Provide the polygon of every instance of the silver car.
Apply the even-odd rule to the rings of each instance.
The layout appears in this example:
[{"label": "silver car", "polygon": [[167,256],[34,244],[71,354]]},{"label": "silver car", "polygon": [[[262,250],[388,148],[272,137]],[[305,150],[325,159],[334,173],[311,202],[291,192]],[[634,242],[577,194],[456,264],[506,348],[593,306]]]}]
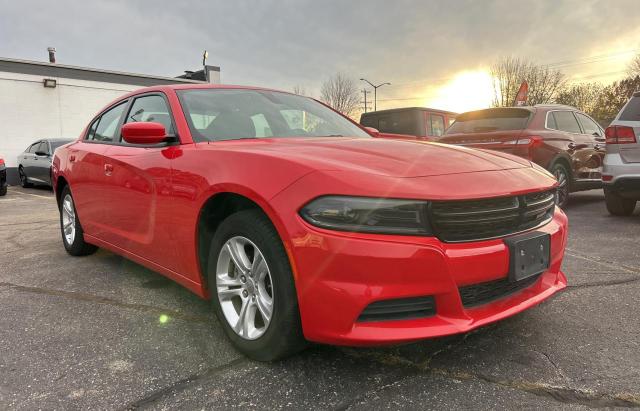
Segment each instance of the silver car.
[{"label": "silver car", "polygon": [[602,177],[604,185],[604,190],[607,209],[613,215],[631,215],[635,209],[636,203],[640,198],[640,92],[635,92],[631,98],[618,114],[615,119],[606,130],[606,154],[604,160]]},{"label": "silver car", "polygon": [[35,142],[31,145],[22,153],[18,157],[18,173],[22,187],[29,187],[35,184],[39,184],[52,186],[51,175],[51,162],[55,149],[74,140],[68,139],[44,139]]}]

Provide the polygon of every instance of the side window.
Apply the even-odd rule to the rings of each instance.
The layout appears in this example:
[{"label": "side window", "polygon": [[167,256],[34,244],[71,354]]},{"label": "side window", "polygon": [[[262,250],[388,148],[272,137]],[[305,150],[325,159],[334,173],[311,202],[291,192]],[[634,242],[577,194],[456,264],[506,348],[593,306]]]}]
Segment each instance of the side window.
[{"label": "side window", "polygon": [[577,121],[575,117],[572,112],[568,111],[556,111],[552,112],[557,126],[557,129],[563,131],[567,132],[580,134],[581,130]]},{"label": "side window", "polygon": [[40,142],[38,142],[33,144],[28,148],[27,152],[30,153],[35,153],[37,150],[40,144]]},{"label": "side window", "polygon": [[47,154],[49,153],[49,149],[48,144],[46,141],[42,141],[38,146],[35,152]]},{"label": "side window", "polygon": [[[273,133],[270,126],[265,117],[264,114],[257,114],[250,117],[253,122],[256,133],[256,137],[272,137]],[[298,128],[303,128],[302,126]]]},{"label": "side window", "polygon": [[547,113],[546,122],[546,128],[556,130],[558,129],[555,119],[554,115],[553,117],[553,112],[549,112]]},{"label": "side window", "polygon": [[442,136],[444,133],[445,128],[444,123],[444,117],[440,115],[431,114],[430,117],[431,128],[431,132],[430,135],[433,136]]},{"label": "side window", "polygon": [[86,140],[92,140],[95,138],[95,134],[97,126],[99,122],[100,118],[98,118],[93,122],[89,128],[89,130],[86,137]]},{"label": "side window", "polygon": [[138,122],[156,122],[164,125],[167,135],[175,135],[175,130],[171,118],[169,110],[163,97],[159,95],[150,95],[136,98],[126,118],[125,123]]},{"label": "side window", "polygon": [[126,106],[125,101],[117,106],[103,113],[97,123],[93,137],[91,140],[105,142],[113,142],[118,127],[119,121]]},{"label": "side window", "polygon": [[575,113],[583,129],[585,134],[602,136],[600,129],[596,123],[593,120],[581,113]]},{"label": "side window", "polygon": [[455,121],[455,117],[448,117],[448,123],[447,127],[450,127]]}]

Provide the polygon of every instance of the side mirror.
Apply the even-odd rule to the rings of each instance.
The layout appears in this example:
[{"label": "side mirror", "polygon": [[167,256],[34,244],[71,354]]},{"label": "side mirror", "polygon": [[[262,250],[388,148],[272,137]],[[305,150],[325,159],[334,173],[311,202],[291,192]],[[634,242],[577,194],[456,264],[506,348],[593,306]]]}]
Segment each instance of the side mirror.
[{"label": "side mirror", "polygon": [[34,153],[36,156],[47,157],[49,156],[49,154],[44,152],[38,151],[37,151]]},{"label": "side mirror", "polygon": [[133,122],[122,125],[121,134],[124,141],[131,144],[140,144],[151,145],[163,142],[166,138],[166,131],[164,125],[156,122]]},{"label": "side mirror", "polygon": [[367,132],[373,137],[378,137],[380,136],[380,132],[378,129],[371,127],[364,127]]}]

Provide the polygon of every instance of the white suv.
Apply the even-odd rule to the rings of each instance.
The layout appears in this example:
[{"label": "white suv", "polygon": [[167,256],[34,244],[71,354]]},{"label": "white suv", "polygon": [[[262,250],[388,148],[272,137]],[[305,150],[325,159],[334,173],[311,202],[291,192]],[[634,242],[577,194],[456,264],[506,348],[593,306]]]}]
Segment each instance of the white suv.
[{"label": "white suv", "polygon": [[602,178],[604,185],[604,190],[607,209],[613,215],[631,215],[635,209],[636,203],[640,198],[640,92],[635,92],[629,101],[620,111],[613,122],[605,131],[606,141],[606,154],[604,160]]}]

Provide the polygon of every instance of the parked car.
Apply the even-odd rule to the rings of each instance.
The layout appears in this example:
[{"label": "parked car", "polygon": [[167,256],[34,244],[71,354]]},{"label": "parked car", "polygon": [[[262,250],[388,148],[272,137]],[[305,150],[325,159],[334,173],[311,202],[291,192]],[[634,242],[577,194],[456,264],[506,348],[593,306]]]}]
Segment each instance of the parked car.
[{"label": "parked car", "polygon": [[397,343],[464,332],[510,316],[538,304],[566,286],[566,279],[560,269],[567,238],[567,217],[553,204],[557,182],[547,171],[519,157],[422,142],[372,138],[362,127],[314,99],[266,89],[196,84],[146,88],[117,99],[94,118],[77,141],[56,150],[53,163],[55,193],[59,205],[62,241],[69,255],[87,255],[101,246],[157,271],[210,301],[229,339],[242,353],[257,360],[272,360],[297,352],[309,341],[346,345],[373,345]]},{"label": "parked car", "polygon": [[401,108],[363,113],[360,120],[360,124],[366,127],[370,127],[379,131],[381,137],[407,139],[416,139],[428,140],[442,135],[447,127],[453,123],[457,114],[452,112],[427,108],[417,107],[411,107],[409,108]]},{"label": "parked car", "polygon": [[556,198],[557,205],[563,207],[567,204],[570,192],[601,188],[602,161],[605,153],[605,140],[603,128],[586,114],[570,106],[554,105],[537,105],[532,107],[495,108],[469,112],[458,115],[455,122],[438,141],[444,143],[460,145],[483,149],[489,149],[521,156],[534,162],[552,173],[559,182]]},{"label": "parked car", "polygon": [[52,156],[56,148],[73,141],[72,139],[43,139],[37,141],[29,146],[25,151],[18,156],[18,173],[22,187],[29,187],[35,184],[52,186],[51,173],[51,166]]},{"label": "parked car", "polygon": [[606,130],[606,154],[604,160],[604,168],[602,177],[606,204],[608,211],[613,215],[629,215],[633,213],[637,202],[640,198],[640,93],[636,91]]},{"label": "parked car", "polygon": [[6,167],[4,159],[0,157],[0,196],[2,196],[6,195],[7,191],[7,182]]}]

